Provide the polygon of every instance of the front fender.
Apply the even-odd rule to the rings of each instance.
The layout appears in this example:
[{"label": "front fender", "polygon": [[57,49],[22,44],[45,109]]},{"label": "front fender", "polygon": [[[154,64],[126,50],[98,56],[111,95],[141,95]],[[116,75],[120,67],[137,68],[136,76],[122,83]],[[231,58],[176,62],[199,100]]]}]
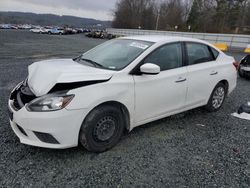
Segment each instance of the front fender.
[{"label": "front fender", "polygon": [[127,76],[119,76],[119,79],[113,78],[107,82],[99,83],[92,85],[86,86],[72,90],[69,91],[68,94],[74,94],[75,96],[74,98],[66,108],[69,110],[85,109],[88,111],[90,111],[97,106],[103,103],[111,101],[115,101],[123,104],[128,110],[131,118],[133,118],[135,101],[134,92],[135,92],[134,87],[134,81],[132,76],[131,76],[125,75]]}]

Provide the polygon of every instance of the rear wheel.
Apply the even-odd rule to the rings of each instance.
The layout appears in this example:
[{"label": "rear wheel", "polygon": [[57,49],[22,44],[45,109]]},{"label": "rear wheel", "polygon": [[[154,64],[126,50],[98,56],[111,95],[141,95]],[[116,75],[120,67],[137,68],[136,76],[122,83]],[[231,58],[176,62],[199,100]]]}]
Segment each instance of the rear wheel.
[{"label": "rear wheel", "polygon": [[79,138],[80,142],[87,150],[95,152],[102,152],[107,150],[115,146],[120,139],[123,133],[123,131],[125,127],[125,122],[123,119],[122,111],[118,108],[113,106],[108,105],[104,105],[95,109],[87,116],[82,125],[80,132]]},{"label": "rear wheel", "polygon": [[204,108],[210,112],[214,112],[219,110],[222,106],[225,100],[225,99],[227,92],[227,87],[222,83],[218,83],[220,84],[217,84],[213,91],[207,104]]}]

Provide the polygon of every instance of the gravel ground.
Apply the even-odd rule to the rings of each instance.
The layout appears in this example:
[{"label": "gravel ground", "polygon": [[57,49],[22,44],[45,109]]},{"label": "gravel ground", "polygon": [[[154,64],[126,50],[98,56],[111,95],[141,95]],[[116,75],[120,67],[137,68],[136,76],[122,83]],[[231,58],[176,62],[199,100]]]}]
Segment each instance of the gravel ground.
[{"label": "gravel ground", "polygon": [[[0,129],[0,187],[234,187],[250,187],[250,125],[249,121],[237,119],[230,115],[243,103],[250,100],[250,81],[239,78],[237,88],[226,101],[222,109],[216,113],[208,113],[202,109],[196,109],[174,116],[163,119],[134,129],[131,133],[125,135],[116,147],[104,153],[98,154],[88,152],[82,147],[64,150],[52,150],[33,147],[21,144],[11,129],[8,121],[7,106],[7,101],[10,91],[16,84],[27,76],[27,66],[36,60],[53,57],[74,57],[82,51],[86,50],[104,41],[102,40],[85,38],[83,34],[76,35],[60,36],[38,35],[23,31],[4,31],[0,30],[0,120],[1,124]],[[237,59],[241,58],[242,54],[235,54]]]}]

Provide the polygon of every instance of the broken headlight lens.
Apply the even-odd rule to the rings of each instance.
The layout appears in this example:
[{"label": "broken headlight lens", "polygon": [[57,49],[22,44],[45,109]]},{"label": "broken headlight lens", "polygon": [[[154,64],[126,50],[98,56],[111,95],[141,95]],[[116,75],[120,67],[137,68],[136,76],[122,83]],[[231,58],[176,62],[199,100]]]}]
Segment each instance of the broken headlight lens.
[{"label": "broken headlight lens", "polygon": [[35,99],[28,104],[26,105],[26,109],[31,112],[42,112],[55,111],[60,110],[66,107],[71,101],[74,97],[74,95],[56,94],[49,94]]}]

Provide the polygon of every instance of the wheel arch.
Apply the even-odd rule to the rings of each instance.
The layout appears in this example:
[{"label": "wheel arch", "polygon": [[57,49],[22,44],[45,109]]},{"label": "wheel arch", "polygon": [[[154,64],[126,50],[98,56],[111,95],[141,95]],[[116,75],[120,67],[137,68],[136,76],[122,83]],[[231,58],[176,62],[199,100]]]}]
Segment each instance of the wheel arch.
[{"label": "wheel arch", "polygon": [[[225,85],[226,87],[226,94],[228,94],[229,86],[229,82],[228,81],[224,79],[225,80],[220,80],[222,81],[218,82],[217,86],[220,82],[221,83]],[[215,87],[216,87],[216,86],[215,85]]]},{"label": "wheel arch", "polygon": [[[204,106],[207,111],[212,112],[218,111],[221,107],[225,99],[228,94],[229,90],[229,82],[227,80],[223,79],[224,80],[219,81],[214,87],[212,92],[211,93],[206,105]],[[225,93],[224,98],[222,102],[218,108],[213,106],[212,105],[212,101],[213,93],[214,93],[216,89],[219,85],[223,85],[225,88]]]},{"label": "wheel arch", "polygon": [[208,103],[211,96],[214,91],[214,90],[218,84],[222,83],[222,84],[226,86],[226,97],[228,95],[229,87],[229,83],[226,79],[222,79],[224,80],[221,80],[217,83],[216,84],[213,88],[208,98],[206,103]]},{"label": "wheel arch", "polygon": [[128,109],[123,103],[116,101],[107,101],[102,103],[101,103],[96,106],[91,110],[90,111],[86,116],[84,119],[85,120],[88,115],[95,109],[100,107],[101,106],[107,105],[114,106],[121,110],[122,113],[125,119],[126,123],[126,130],[129,131],[130,129],[130,114]]}]

